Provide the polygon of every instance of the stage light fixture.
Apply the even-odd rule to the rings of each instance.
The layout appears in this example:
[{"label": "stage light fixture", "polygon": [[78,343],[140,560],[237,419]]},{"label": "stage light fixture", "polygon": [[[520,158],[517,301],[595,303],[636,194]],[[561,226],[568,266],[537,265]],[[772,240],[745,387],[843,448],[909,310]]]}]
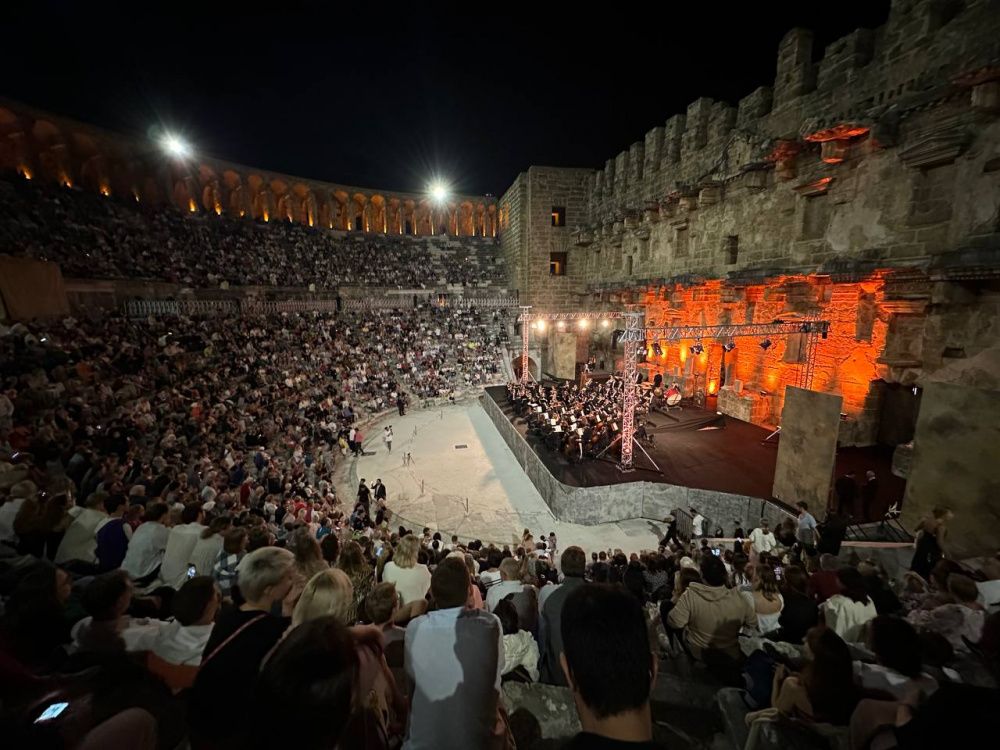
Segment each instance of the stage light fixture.
[{"label": "stage light fixture", "polygon": [[557,326],[560,331],[565,330],[565,322],[563,321],[558,321]]},{"label": "stage light fixture", "polygon": [[170,156],[177,159],[183,159],[189,157],[192,153],[190,145],[181,138],[175,134],[168,133],[163,135],[160,141],[161,148]]},{"label": "stage light fixture", "polygon": [[587,329],[588,325],[588,321],[585,319],[581,319],[578,324],[579,328],[583,330]]},{"label": "stage light fixture", "polygon": [[662,347],[658,342],[653,344],[653,352],[655,356],[662,356]]},{"label": "stage light fixture", "polygon": [[537,330],[540,332],[544,332],[546,325],[545,321],[544,320],[541,320],[537,321]]},{"label": "stage light fixture", "polygon": [[771,347],[772,343],[769,338],[765,338],[764,340],[760,342],[760,347],[765,351]]},{"label": "stage light fixture", "polygon": [[603,319],[601,323],[602,327],[606,328],[610,327],[610,320],[606,319]]},{"label": "stage light fixture", "polygon": [[734,342],[728,342],[723,344],[723,348],[725,352],[730,352],[734,350],[736,346]]},{"label": "stage light fixture", "polygon": [[800,326],[800,331],[803,333],[809,333],[811,329],[811,325],[807,322],[803,322]]},{"label": "stage light fixture", "polygon": [[704,349],[703,343],[698,342],[690,347],[690,352],[693,356],[697,356],[703,353]]}]

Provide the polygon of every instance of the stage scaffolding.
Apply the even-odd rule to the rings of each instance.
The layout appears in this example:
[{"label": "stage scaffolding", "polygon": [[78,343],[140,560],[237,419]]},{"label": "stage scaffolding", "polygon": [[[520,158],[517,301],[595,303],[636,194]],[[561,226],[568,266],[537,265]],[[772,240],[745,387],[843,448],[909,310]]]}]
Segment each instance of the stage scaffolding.
[{"label": "stage scaffolding", "polygon": [[614,331],[617,338],[623,345],[623,377],[624,381],[622,411],[621,457],[617,467],[624,473],[634,471],[633,453],[635,425],[634,420],[638,400],[637,363],[638,354],[649,341],[710,340],[730,341],[736,338],[785,338],[797,335],[803,336],[804,355],[800,364],[797,382],[798,388],[811,389],[815,366],[816,346],[820,338],[826,339],[830,328],[830,321],[806,319],[788,321],[777,319],[769,323],[757,323],[704,326],[646,326],[644,320],[645,313],[635,305],[628,305],[624,311],[591,312],[531,313],[531,306],[522,306],[519,320],[522,324],[521,382],[525,384],[530,377],[528,369],[528,348],[531,324],[539,321],[624,320],[625,328]]}]

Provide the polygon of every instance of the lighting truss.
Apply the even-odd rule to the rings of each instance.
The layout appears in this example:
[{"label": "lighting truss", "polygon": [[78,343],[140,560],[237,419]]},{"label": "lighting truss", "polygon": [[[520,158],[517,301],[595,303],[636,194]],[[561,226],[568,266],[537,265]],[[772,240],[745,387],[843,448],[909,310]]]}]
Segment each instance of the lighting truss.
[{"label": "lighting truss", "polygon": [[673,341],[684,339],[706,339],[748,337],[786,336],[796,334],[818,334],[825,338],[829,331],[830,321],[811,321],[777,321],[770,323],[741,324],[712,326],[677,326],[625,328],[619,331],[619,342],[631,341],[644,343],[646,340]]},{"label": "lighting truss", "polygon": [[522,312],[518,319],[519,322],[532,322],[541,320],[550,321],[568,321],[614,319],[621,319],[626,317],[626,313],[621,311],[601,311],[541,313],[530,313],[526,312],[530,307],[521,306]]}]

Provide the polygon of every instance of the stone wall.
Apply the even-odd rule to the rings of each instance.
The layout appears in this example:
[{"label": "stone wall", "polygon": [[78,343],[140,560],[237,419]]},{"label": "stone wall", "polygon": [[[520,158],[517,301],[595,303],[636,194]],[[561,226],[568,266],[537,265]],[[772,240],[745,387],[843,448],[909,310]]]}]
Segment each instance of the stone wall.
[{"label": "stone wall", "polygon": [[[572,226],[586,219],[592,171],[587,169],[566,169],[534,166],[520,176],[500,200],[501,222],[501,242],[509,266],[515,269],[522,304],[532,305],[540,311],[567,309],[575,305],[582,287],[584,269],[573,241]],[[549,273],[553,253],[565,254],[561,276]],[[562,209],[563,226],[554,226],[553,213],[556,208]]]}]

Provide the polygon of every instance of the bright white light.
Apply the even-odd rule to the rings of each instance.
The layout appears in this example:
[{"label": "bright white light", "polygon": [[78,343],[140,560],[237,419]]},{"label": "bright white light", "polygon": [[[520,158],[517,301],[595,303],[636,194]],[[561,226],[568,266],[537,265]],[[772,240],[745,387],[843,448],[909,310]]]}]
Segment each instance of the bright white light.
[{"label": "bright white light", "polygon": [[449,198],[449,190],[446,184],[439,181],[433,183],[430,187],[430,194],[434,201],[438,203],[443,203]]},{"label": "bright white light", "polygon": [[545,330],[546,325],[544,320],[539,320],[537,323],[537,329],[541,332]]},{"label": "bright white light", "polygon": [[603,328],[608,328],[610,325],[610,321],[606,319],[604,319],[601,324]]},{"label": "bright white light", "polygon": [[579,328],[582,329],[586,329],[588,326],[588,321],[582,318],[579,322]]},{"label": "bright white light", "polygon": [[167,154],[173,157],[181,159],[191,155],[191,148],[183,139],[173,134],[166,134],[161,140],[161,146]]}]

